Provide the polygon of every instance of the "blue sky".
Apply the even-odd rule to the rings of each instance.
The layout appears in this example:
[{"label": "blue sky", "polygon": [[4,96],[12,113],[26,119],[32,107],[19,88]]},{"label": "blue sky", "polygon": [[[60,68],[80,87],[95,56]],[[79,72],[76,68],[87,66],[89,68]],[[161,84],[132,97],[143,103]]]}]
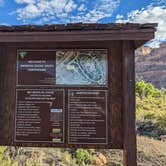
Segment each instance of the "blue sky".
[{"label": "blue sky", "polygon": [[158,41],[165,41],[166,37],[166,0],[0,0],[0,25],[11,25],[34,24],[41,24],[39,25],[48,24],[63,24],[75,22],[93,23],[96,22],[100,23],[121,22],[137,22],[139,23],[156,22],[159,24],[155,42]]}]

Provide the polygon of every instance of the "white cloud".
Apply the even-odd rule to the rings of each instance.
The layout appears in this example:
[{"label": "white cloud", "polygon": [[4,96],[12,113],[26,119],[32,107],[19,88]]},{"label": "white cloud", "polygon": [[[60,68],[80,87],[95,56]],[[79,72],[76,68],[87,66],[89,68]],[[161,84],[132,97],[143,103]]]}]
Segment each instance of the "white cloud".
[{"label": "white cloud", "polygon": [[71,0],[68,1],[68,3],[67,1],[64,7],[64,8],[67,13],[70,12],[77,7],[76,3],[75,3]]},{"label": "white cloud", "polygon": [[21,7],[17,9],[15,13],[18,15],[18,19],[21,20],[25,21],[29,19],[33,19],[39,17],[48,17],[48,18],[54,15],[56,16],[57,15],[61,13],[67,13],[71,12],[75,7],[76,9],[76,4],[72,1],[74,0],[60,0],[62,1],[56,0],[49,0],[51,1],[45,0],[15,0],[16,3],[20,4],[24,4],[24,7],[21,6]]},{"label": "white cloud", "polygon": [[81,12],[76,15],[70,17],[70,22],[76,22],[93,23],[98,22],[102,19],[104,18],[111,17],[112,14],[115,9],[119,6],[120,0],[99,0],[95,1],[91,1],[94,2],[87,6],[92,6],[92,8],[90,9],[86,9],[82,12]]},{"label": "white cloud", "polygon": [[0,6],[1,8],[4,4],[4,0],[0,0]]},{"label": "white cloud", "polygon": [[23,21],[27,23],[34,23],[33,21],[47,23],[59,23],[78,22],[97,22],[102,19],[106,17],[110,17],[115,9],[116,9],[120,2],[120,0],[101,0],[91,1],[81,0],[79,4],[74,0],[15,0],[15,1],[19,6],[19,8],[14,12],[17,16],[17,19]]},{"label": "white cloud", "polygon": [[86,8],[85,4],[81,4],[78,8],[78,11],[85,11],[86,9]]},{"label": "white cloud", "polygon": [[117,21],[118,20],[124,19],[124,16],[119,14],[116,16]]},{"label": "white cloud", "polygon": [[155,35],[155,43],[157,43],[156,40],[161,41],[165,40],[166,38],[166,6],[149,6],[145,9],[131,11],[128,15],[126,19],[124,17],[120,17],[118,14],[116,17],[116,22],[125,22],[142,23],[158,23],[158,26],[157,31]]},{"label": "white cloud", "polygon": [[39,16],[41,13],[39,9],[38,11],[38,7],[33,4],[30,4],[28,5],[24,8],[23,9],[21,8],[17,10],[20,20],[21,19],[31,18]]}]

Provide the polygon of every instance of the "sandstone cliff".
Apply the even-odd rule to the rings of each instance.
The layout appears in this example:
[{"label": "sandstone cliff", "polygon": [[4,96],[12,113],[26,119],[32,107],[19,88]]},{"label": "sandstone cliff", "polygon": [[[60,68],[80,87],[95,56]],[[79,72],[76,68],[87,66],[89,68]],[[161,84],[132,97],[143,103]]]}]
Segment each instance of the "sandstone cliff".
[{"label": "sandstone cliff", "polygon": [[136,50],[135,54],[136,54],[135,60],[136,68],[136,80],[144,80],[148,82],[150,82],[155,86],[159,88],[166,88],[166,43],[162,43],[159,48],[156,48],[152,49],[151,47],[145,46],[142,47]]}]

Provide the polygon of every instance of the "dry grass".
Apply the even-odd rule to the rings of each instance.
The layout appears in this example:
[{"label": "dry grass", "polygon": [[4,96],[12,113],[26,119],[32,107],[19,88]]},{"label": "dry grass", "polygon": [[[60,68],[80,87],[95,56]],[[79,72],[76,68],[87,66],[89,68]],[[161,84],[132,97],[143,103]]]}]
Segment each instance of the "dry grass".
[{"label": "dry grass", "polygon": [[166,142],[156,140],[151,138],[143,137],[138,137],[137,142],[137,147],[138,161],[138,165],[141,166],[166,166]]},{"label": "dry grass", "polygon": [[[137,160],[138,166],[166,166],[166,142],[160,141],[150,138],[142,136],[138,136],[137,139]],[[122,166],[122,151],[120,150],[103,150],[103,155],[104,153],[107,159],[107,166]]]},{"label": "dry grass", "polygon": [[[8,153],[4,153],[5,148],[1,147],[0,150],[0,159],[1,163],[0,166],[25,166],[25,163],[29,166],[76,166],[76,165],[68,152],[64,150],[52,148],[21,148],[14,158],[6,158],[7,154]],[[137,150],[138,166],[166,166],[166,142],[157,140],[143,136],[137,136]],[[98,150],[97,155],[98,159],[95,165],[93,166],[122,166],[122,150],[106,150],[102,149],[104,150]],[[16,150],[12,149],[12,154],[14,154]],[[82,166],[84,165],[80,165],[78,166]]]}]

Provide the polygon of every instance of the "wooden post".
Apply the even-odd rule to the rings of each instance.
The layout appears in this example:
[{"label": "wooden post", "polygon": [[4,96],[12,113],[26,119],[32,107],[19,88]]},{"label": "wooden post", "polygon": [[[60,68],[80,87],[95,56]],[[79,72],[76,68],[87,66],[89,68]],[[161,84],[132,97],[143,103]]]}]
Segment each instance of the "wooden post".
[{"label": "wooden post", "polygon": [[123,90],[123,124],[124,130],[123,137],[124,135],[123,148],[124,152],[123,153],[123,165],[126,166],[137,166],[136,147],[136,138],[135,119],[135,73],[134,49],[134,42],[132,41],[123,41],[123,50],[122,48],[123,54],[122,66]]}]

